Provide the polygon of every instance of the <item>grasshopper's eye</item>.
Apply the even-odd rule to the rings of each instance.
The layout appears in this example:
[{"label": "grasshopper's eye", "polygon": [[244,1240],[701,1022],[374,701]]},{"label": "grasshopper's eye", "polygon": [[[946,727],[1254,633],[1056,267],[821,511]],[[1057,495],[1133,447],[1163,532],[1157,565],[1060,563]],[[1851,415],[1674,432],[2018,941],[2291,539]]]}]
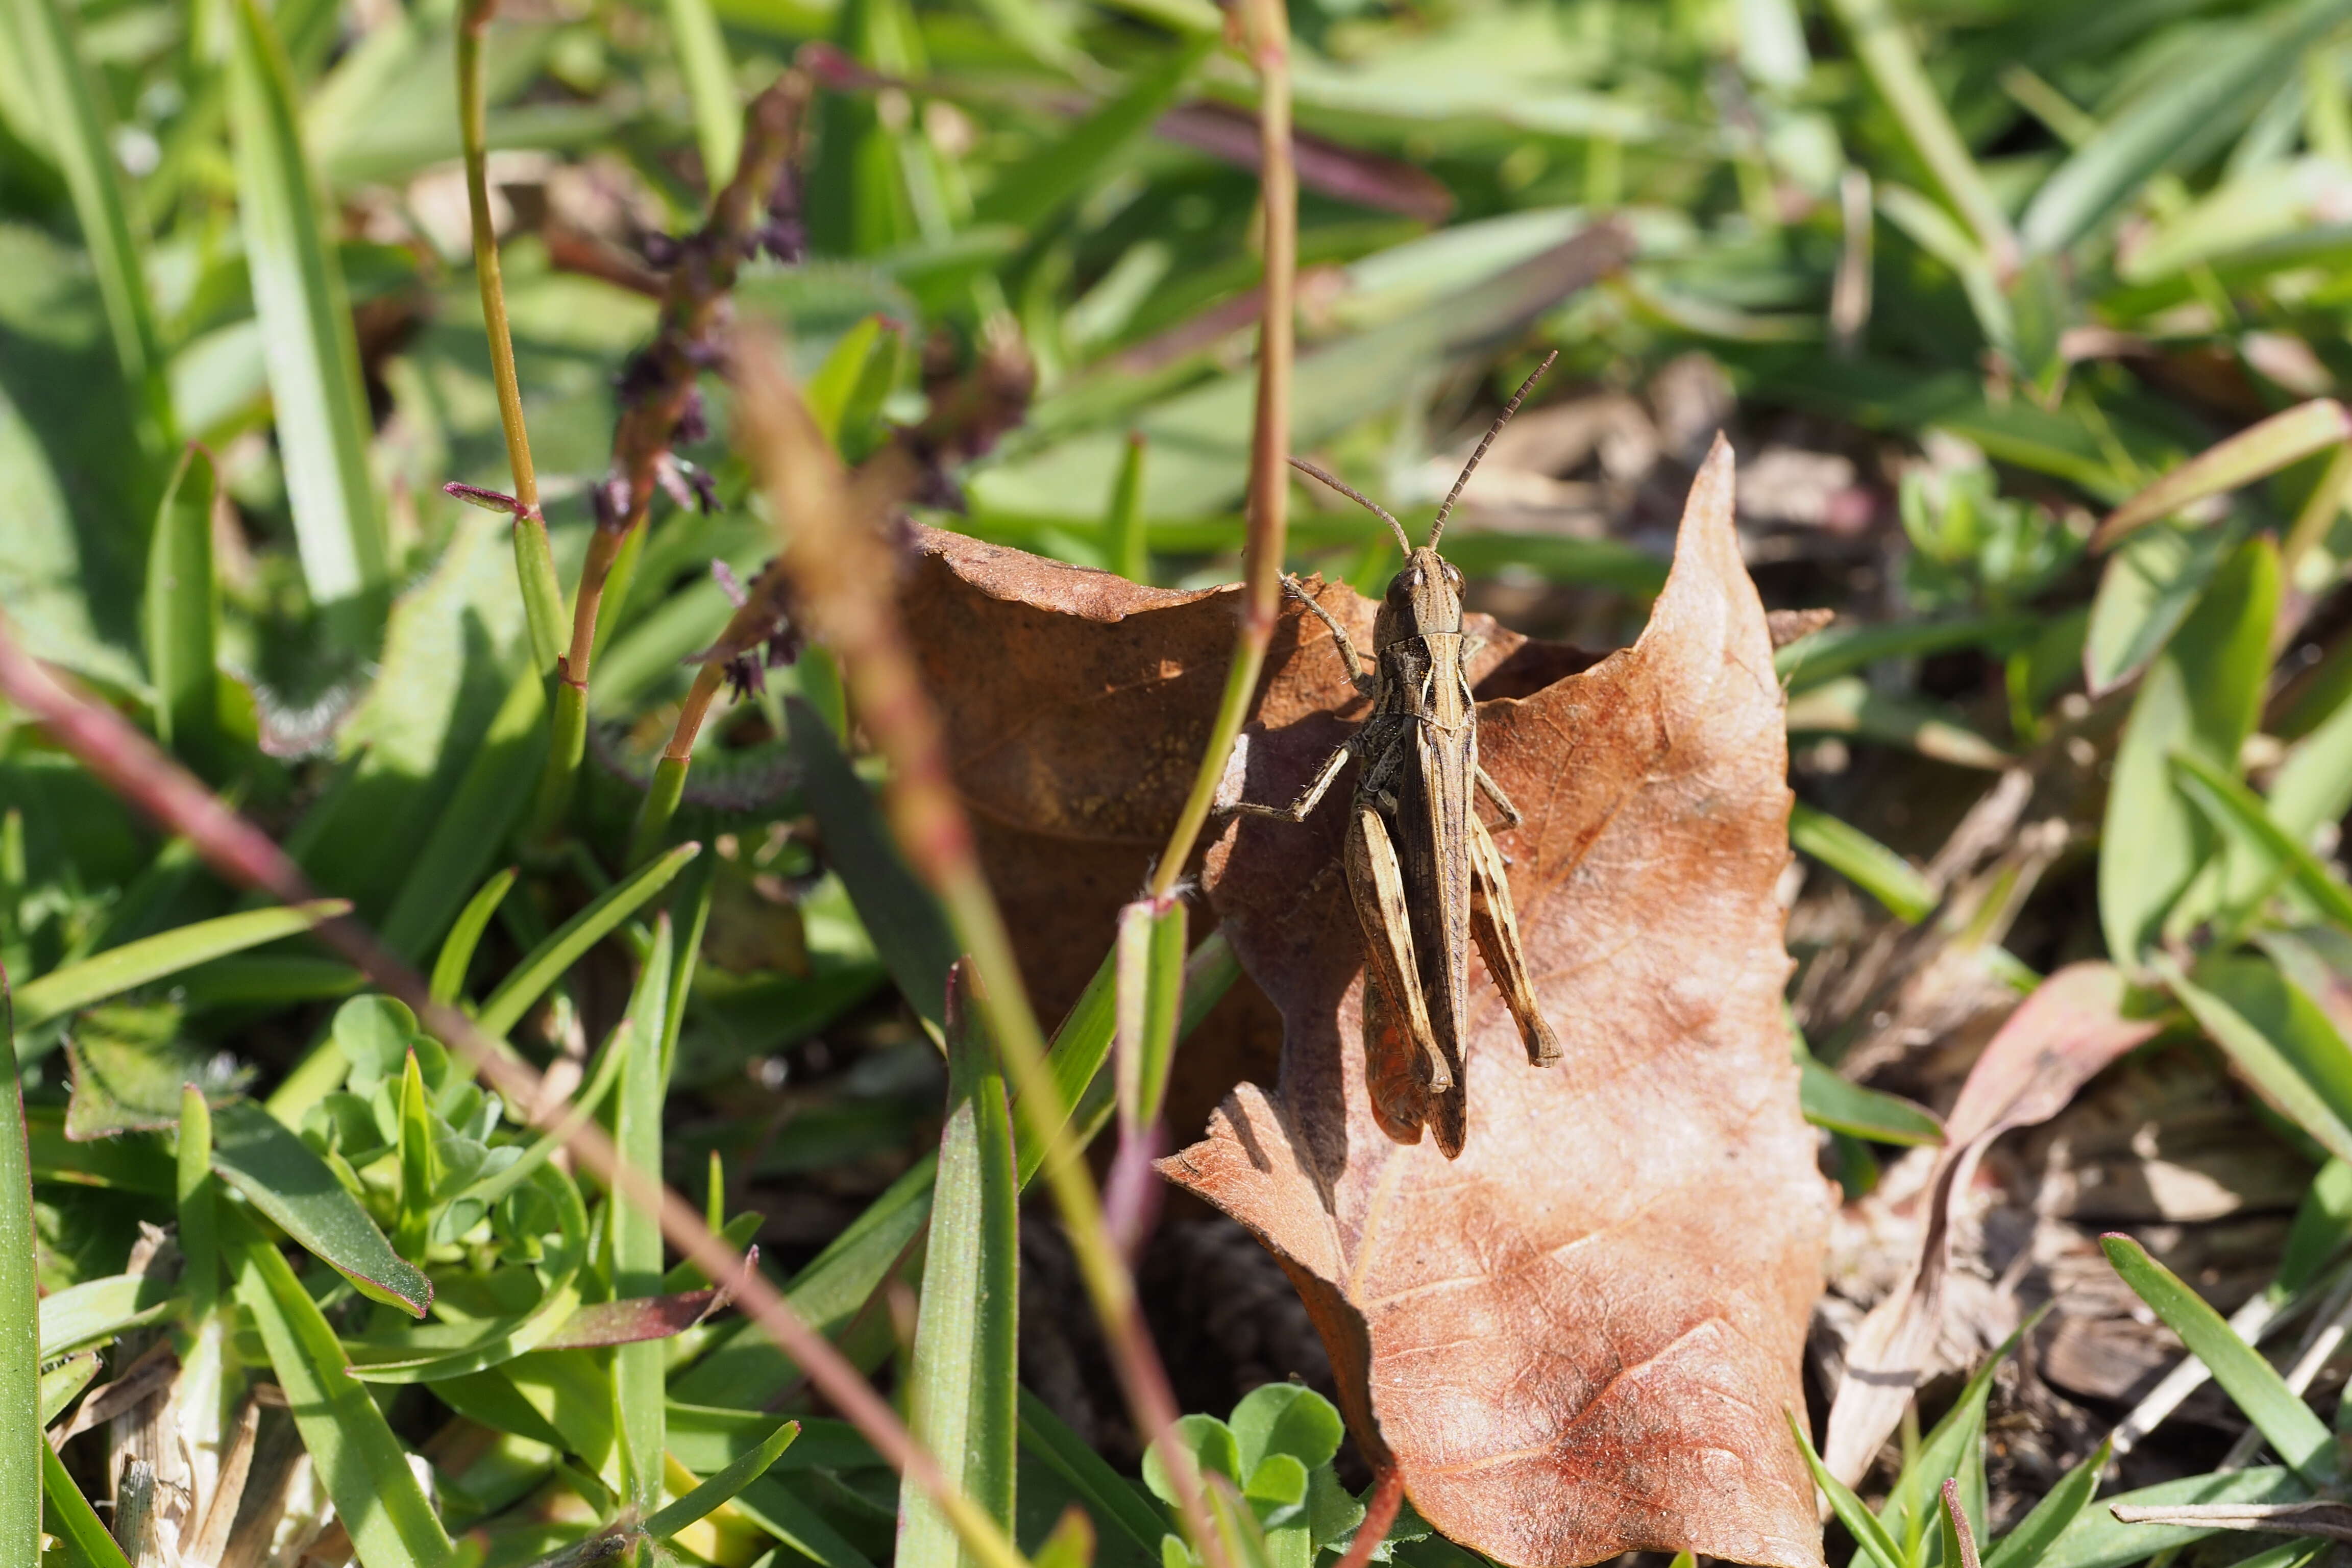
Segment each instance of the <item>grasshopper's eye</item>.
[{"label": "grasshopper's eye", "polygon": [[1462,574],[1451,562],[1444,563],[1444,571],[1450,584],[1457,590],[1461,588],[1464,580]]}]

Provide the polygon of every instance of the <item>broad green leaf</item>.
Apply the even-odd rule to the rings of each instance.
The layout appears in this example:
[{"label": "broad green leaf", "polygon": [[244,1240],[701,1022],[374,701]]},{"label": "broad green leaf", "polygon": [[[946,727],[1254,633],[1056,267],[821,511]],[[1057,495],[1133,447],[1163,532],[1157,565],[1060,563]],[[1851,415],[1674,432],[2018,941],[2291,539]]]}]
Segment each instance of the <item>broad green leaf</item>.
[{"label": "broad green leaf", "polygon": [[2139,673],[2184,620],[2243,532],[2234,524],[2200,526],[2163,522],[2137,531],[2106,561],[2094,598],[2083,650],[2083,664],[2088,691],[2095,697],[2121,687]]},{"label": "broad green leaf", "polygon": [[2291,74],[2294,61],[2319,35],[2347,14],[2343,0],[2303,0],[2300,4],[2272,9],[2208,36],[2195,54],[2158,79],[2044,180],[2021,222],[2020,233],[2029,251],[2059,256],[2116,216],[2158,173],[2209,152],[2243,122],[2269,85]]},{"label": "broad green leaf", "polygon": [[2333,1480],[2336,1468],[2334,1439],[2326,1427],[2262,1355],[2238,1338],[2216,1311],[2169,1270],[2151,1258],[2137,1241],[2119,1234],[2102,1237],[2102,1247],[2123,1279],[2212,1373],[2215,1381],[2294,1471],[2307,1484],[2315,1488]]},{"label": "broad green leaf", "polygon": [[2210,1038],[2229,1055],[2260,1094],[2338,1159],[2352,1160],[2352,1051],[2325,1012],[2264,958],[2221,955],[2199,963],[2193,980],[2175,970],[2166,975],[2172,989]]},{"label": "broad green leaf", "polygon": [[257,313],[261,323],[277,429],[304,577],[312,598],[349,647],[362,648],[373,639],[390,560],[369,466],[372,427],[347,291],[304,147],[292,68],[268,13],[255,0],[227,0],[232,11],[228,106],[236,153],[237,201]]},{"label": "broad green leaf", "polygon": [[1300,1384],[1266,1384],[1244,1395],[1234,1409],[1228,1422],[1234,1437],[1241,1469],[1254,1476],[1261,1463],[1270,1455],[1287,1455],[1310,1470],[1331,1461],[1346,1433],[1338,1411],[1325,1397]]},{"label": "broad green leaf", "polygon": [[2296,1209],[2270,1293],[2283,1303],[2308,1288],[2352,1236],[2352,1164],[2332,1158],[2316,1173]]},{"label": "broad green leaf", "polygon": [[1174,1505],[1180,1495],[1163,1455],[1163,1446],[1171,1441],[1190,1457],[1202,1479],[1215,1475],[1238,1483],[1241,1466],[1238,1447],[1231,1429],[1224,1421],[1203,1413],[1181,1415],[1168,1435],[1146,1452],[1141,1468],[1143,1479],[1154,1497]]},{"label": "broad green leaf", "polygon": [[[930,1230],[908,1377],[908,1427],[914,1437],[950,1465],[950,1479],[1005,1531],[1013,1529],[1017,1415],[1018,1194],[1004,1075],[959,966],[951,974],[946,999],[950,1101],[941,1135]],[[908,1568],[973,1568],[975,1563],[944,1514],[920,1491],[901,1488],[897,1560]]]},{"label": "broad green leaf", "polygon": [[907,866],[871,793],[852,769],[829,729],[806,704],[794,700],[786,704],[791,746],[802,768],[803,791],[824,837],[829,862],[839,875],[901,993],[919,1016],[936,1026],[943,1026],[947,975],[960,952],[935,898]]},{"label": "broad green leaf", "polygon": [[[41,1450],[37,1461],[28,1460],[18,1480],[36,1504],[33,1534],[37,1537],[44,1518],[74,1568],[131,1568],[126,1558],[37,1426],[29,1425],[26,1436]],[[20,1562],[30,1564],[40,1558],[37,1544],[28,1544]]]},{"label": "broad green leaf", "polygon": [[2307,845],[2321,825],[2340,821],[2352,805],[2352,701],[2342,702],[2294,746],[2272,780],[2269,791],[2269,815],[2298,842]]},{"label": "broad green leaf", "polygon": [[96,1140],[126,1131],[157,1131],[180,1125],[184,1087],[192,1087],[217,1100],[240,1092],[251,1070],[235,1068],[217,1052],[208,1052],[182,1036],[180,1011],[170,1005],[138,1006],[116,1003],[89,1009],[74,1019],[67,1047],[74,1081],[64,1126],[70,1140]]},{"label": "broad green leaf", "polygon": [[1924,877],[1899,855],[1839,818],[1796,801],[1790,807],[1790,834],[1791,846],[1841,873],[1902,921],[1914,925],[1932,911],[1938,900]]},{"label": "broad green leaf", "polygon": [[665,1539],[701,1519],[739,1494],[752,1480],[767,1473],[800,1434],[800,1423],[787,1419],[777,1422],[773,1431],[746,1454],[721,1468],[678,1500],[646,1519],[644,1529],[656,1539]]},{"label": "broad green leaf", "polygon": [[2146,524],[2174,514],[2200,500],[2234,490],[2352,438],[2352,415],[2332,397],[2302,404],[2252,426],[2206,449],[2126,500],[2104,521],[2091,542],[2093,550],[2105,550]]},{"label": "broad green leaf", "polygon": [[212,1173],[213,1126],[211,1110],[205,1095],[192,1083],[183,1087],[176,1152],[176,1204],[179,1225],[178,1239],[184,1260],[181,1279],[189,1320],[199,1322],[208,1316],[219,1291],[221,1264],[218,1242],[217,1187]]},{"label": "broad green leaf", "polygon": [[46,1359],[41,1341],[37,1260],[38,1247],[33,1203],[30,1147],[16,1061],[8,1001],[0,993],[0,1069],[5,1069],[5,1082],[0,1085],[0,1546],[13,1560],[30,1564],[37,1560],[41,1521],[41,1468],[32,1449],[49,1449],[42,1430],[40,1367]]},{"label": "broad green leaf", "polygon": [[159,740],[183,758],[203,763],[215,761],[220,702],[216,660],[219,590],[213,560],[212,531],[216,478],[214,461],[203,448],[191,446],[183,453],[158,509],[149,545],[143,609],[143,640]]},{"label": "broad green leaf", "polygon": [[233,1247],[237,1258],[236,1296],[252,1315],[315,1470],[366,1568],[440,1568],[451,1556],[451,1544],[408,1463],[407,1456],[366,1387],[343,1371],[343,1354],[333,1331],[278,1250],[240,1220]]},{"label": "broad green leaf", "polygon": [[521,961],[483,1004],[477,1019],[484,1033],[500,1038],[518,1026],[529,1010],[582,955],[662,890],[684,866],[700,852],[700,845],[691,842],[677,846],[615,885],[582,910]]},{"label": "broad green leaf", "polygon": [[2279,595],[2276,552],[2267,539],[2257,538],[2240,547],[2150,667],[2133,705],[2119,743],[2101,841],[2127,852],[2102,854],[2097,867],[2101,921],[2111,956],[2127,968],[2138,966],[2212,848],[2213,832],[2172,784],[2171,756],[2178,751],[2191,752],[2231,770],[2256,716],[2270,662],[2269,641]]},{"label": "broad green leaf", "polygon": [[84,1348],[110,1342],[130,1329],[153,1321],[171,1307],[174,1292],[162,1280],[147,1275],[123,1274],[85,1281],[41,1299],[35,1318],[40,1361],[46,1362]]},{"label": "broad green leaf", "polygon": [[2352,931],[2352,891],[2307,848],[2275,822],[2262,799],[2229,773],[2195,752],[2181,752],[2172,759],[2189,795],[2221,826],[2242,833],[2257,846],[2270,863],[2271,874],[2261,880],[2273,887],[2282,877],[2289,878],[2323,914],[2347,931]]},{"label": "broad green leaf", "polygon": [[19,987],[15,994],[18,1026],[27,1028],[219,957],[304,931],[325,921],[348,914],[351,906],[341,900],[321,900],[298,906],[256,910],[200,921],[113,948],[54,971]]},{"label": "broad green leaf", "polygon": [[[620,1160],[652,1184],[662,1183],[662,1121],[667,1085],[662,1069],[661,1030],[667,1013],[673,941],[671,923],[666,912],[659,919],[623,1026],[627,1034],[614,1139]],[[660,1504],[665,1450],[666,1347],[657,1340],[622,1344],[614,1352],[614,1369],[622,1445],[624,1492],[641,1515],[652,1514]],[[658,1215],[618,1191],[609,1199],[614,1290],[621,1298],[646,1297],[659,1291],[662,1276],[663,1243]]]},{"label": "broad green leaf", "polygon": [[245,1101],[220,1109],[215,1119],[214,1171],[298,1243],[343,1275],[364,1295],[423,1318],[432,1303],[432,1283],[416,1267],[395,1253],[388,1240],[330,1169],[302,1141],[262,1108]]},{"label": "broad green leaf", "polygon": [[430,979],[430,994],[435,1001],[446,1004],[456,1003],[462,995],[467,973],[482,935],[519,875],[519,868],[509,867],[492,876],[459,912],[436,957]]}]

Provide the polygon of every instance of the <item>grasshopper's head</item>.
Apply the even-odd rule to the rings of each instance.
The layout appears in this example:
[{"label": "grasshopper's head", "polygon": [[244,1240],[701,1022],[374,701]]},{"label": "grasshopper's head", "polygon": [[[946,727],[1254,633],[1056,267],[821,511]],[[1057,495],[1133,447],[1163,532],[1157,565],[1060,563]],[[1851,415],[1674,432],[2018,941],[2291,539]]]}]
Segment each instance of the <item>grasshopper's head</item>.
[{"label": "grasshopper's head", "polygon": [[1374,639],[1376,651],[1400,640],[1438,633],[1459,633],[1462,626],[1462,574],[1433,547],[1425,546],[1411,551],[1406,564],[1391,580],[1376,616]]}]

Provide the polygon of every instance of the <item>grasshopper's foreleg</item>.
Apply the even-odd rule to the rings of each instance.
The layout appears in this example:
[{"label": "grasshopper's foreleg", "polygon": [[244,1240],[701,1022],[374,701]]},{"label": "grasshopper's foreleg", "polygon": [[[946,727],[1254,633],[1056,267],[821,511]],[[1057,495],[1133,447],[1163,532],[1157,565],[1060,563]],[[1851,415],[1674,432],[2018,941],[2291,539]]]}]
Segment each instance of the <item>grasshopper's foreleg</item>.
[{"label": "grasshopper's foreleg", "polygon": [[1519,826],[1524,819],[1522,814],[1494,778],[1479,764],[1475,772],[1475,783],[1489,797],[1502,815],[1502,826],[1507,828]]},{"label": "grasshopper's foreleg", "polygon": [[1328,792],[1356,748],[1361,734],[1360,731],[1333,752],[1297,799],[1287,807],[1242,801],[1223,808],[1232,814],[1267,816],[1297,823],[1303,823]]},{"label": "grasshopper's foreleg", "polygon": [[1360,658],[1346,627],[1305,590],[1295,576],[1286,574],[1282,580],[1285,589],[1305,607],[1321,620],[1329,630],[1356,689],[1364,696],[1370,697],[1377,695],[1376,679],[1363,670]]}]

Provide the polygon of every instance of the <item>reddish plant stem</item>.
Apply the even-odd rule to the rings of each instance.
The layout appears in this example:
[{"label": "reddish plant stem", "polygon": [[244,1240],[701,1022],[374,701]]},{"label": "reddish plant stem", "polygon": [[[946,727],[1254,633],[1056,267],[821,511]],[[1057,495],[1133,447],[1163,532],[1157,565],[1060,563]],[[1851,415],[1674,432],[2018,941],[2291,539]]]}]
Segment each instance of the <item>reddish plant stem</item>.
[{"label": "reddish plant stem", "polygon": [[[1026,1568],[1013,1542],[944,1475],[934,1458],[918,1445],[888,1405],[832,1343],[804,1322],[764,1276],[742,1270],[742,1259],[709,1229],[691,1205],[648,1173],[625,1164],[604,1130],[588,1119],[572,1131],[565,1145],[583,1169],[623,1200],[657,1215],[666,1239],[710,1279],[736,1279],[736,1303],[903,1476],[926,1492],[988,1568]],[[167,831],[188,840],[204,860],[226,879],[293,904],[317,897],[305,876],[274,842],[228,807],[117,713],[47,670],[26,653],[5,621],[0,621],[0,693],[30,714],[106,784]],[[317,933],[387,993],[411,1007],[432,1033],[464,1055],[476,1073],[517,1106],[541,1106],[535,1126],[555,1122],[562,1108],[541,1104],[540,1074],[519,1058],[500,1052],[462,1012],[433,999],[425,981],[354,918],[341,917],[316,927]]]},{"label": "reddish plant stem", "polygon": [[1337,1568],[1367,1568],[1373,1551],[1385,1540],[1395,1521],[1402,1500],[1402,1473],[1392,1462],[1381,1468],[1376,1473],[1366,1512],[1349,1550]]}]

